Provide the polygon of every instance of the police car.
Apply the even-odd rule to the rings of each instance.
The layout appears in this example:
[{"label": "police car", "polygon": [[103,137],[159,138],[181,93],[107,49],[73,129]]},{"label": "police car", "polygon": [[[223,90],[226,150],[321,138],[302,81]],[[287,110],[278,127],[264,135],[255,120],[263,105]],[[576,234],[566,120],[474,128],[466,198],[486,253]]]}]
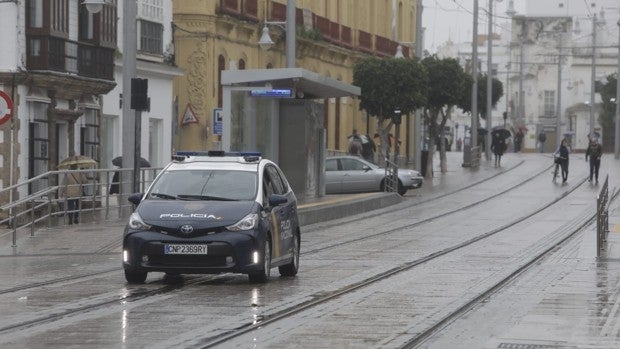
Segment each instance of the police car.
[{"label": "police car", "polygon": [[257,153],[227,153],[220,151],[207,152],[180,152],[173,156],[173,161],[164,168],[145,193],[133,194],[128,200],[138,206],[130,217],[123,236],[123,266],[127,283],[144,283],[148,272],[164,272],[171,275],[192,274],[242,273],[248,275],[250,282],[261,283],[267,282],[272,268],[278,267],[281,276],[296,276],[299,267],[300,231],[296,198],[281,169],[273,162],[263,158]]}]

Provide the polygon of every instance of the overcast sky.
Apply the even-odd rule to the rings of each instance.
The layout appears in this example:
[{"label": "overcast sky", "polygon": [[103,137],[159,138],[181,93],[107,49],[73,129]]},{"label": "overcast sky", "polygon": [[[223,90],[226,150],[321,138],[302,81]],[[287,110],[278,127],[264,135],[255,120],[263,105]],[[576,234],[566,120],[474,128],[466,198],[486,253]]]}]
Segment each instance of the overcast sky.
[{"label": "overcast sky", "polygon": [[[437,47],[450,39],[454,42],[471,42],[473,33],[473,14],[474,0],[423,0],[423,13],[422,26],[425,27],[425,49],[431,53],[436,53]],[[496,24],[495,33],[499,33],[502,31],[497,26],[504,26],[508,25],[508,16],[505,14],[508,6],[508,0],[499,1],[495,0],[493,12],[496,16],[494,20]],[[487,34],[488,20],[487,9],[489,0],[479,0],[479,7],[478,34]],[[525,6],[525,0],[515,0],[514,7],[518,14],[523,14]]]}]

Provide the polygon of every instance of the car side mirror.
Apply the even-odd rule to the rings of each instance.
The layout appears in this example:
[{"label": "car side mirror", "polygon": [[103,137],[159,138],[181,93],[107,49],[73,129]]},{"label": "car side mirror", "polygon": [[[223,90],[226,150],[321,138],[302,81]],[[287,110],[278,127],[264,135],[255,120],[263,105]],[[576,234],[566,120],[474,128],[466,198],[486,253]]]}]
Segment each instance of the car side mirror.
[{"label": "car side mirror", "polygon": [[366,173],[368,171],[372,169],[368,166],[366,165],[365,164],[362,168]]},{"label": "car side mirror", "polygon": [[137,206],[140,202],[142,198],[143,194],[144,193],[136,193],[129,195],[128,200],[128,201]]},{"label": "car side mirror", "polygon": [[276,194],[272,194],[269,198],[269,205],[273,207],[276,206],[283,204],[287,202],[287,197],[284,195]]}]

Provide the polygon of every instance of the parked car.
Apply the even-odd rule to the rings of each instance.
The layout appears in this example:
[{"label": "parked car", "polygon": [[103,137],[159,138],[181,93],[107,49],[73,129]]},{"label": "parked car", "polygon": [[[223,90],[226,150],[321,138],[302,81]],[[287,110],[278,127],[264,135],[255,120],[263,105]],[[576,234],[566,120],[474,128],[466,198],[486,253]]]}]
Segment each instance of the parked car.
[{"label": "parked car", "polygon": [[281,276],[295,276],[298,271],[300,248],[300,231],[296,197],[283,173],[275,163],[256,155],[226,153],[219,151],[177,153],[172,162],[163,169],[146,192],[130,196],[129,201],[137,205],[126,226],[123,238],[123,264],[126,280],[130,283],[141,283],[145,281],[148,272],[164,272],[171,275],[194,274],[241,273],[248,275],[251,282],[268,282],[271,268],[278,267]]},{"label": "parked car", "polygon": [[[333,156],[326,158],[325,171],[325,184],[326,194],[334,194],[385,191],[386,169],[356,156]],[[407,169],[399,169],[398,174],[398,193],[403,196],[409,189],[420,188],[423,183],[423,178],[418,171]]]}]

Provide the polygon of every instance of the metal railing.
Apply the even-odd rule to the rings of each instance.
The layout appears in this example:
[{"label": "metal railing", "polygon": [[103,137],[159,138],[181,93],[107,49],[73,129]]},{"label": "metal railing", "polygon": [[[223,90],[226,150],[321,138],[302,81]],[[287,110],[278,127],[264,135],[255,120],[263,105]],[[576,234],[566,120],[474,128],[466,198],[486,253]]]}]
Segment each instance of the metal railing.
[{"label": "metal railing", "polygon": [[385,158],[385,184],[384,188],[385,192],[398,192],[398,165],[394,162],[390,161],[389,159]]},{"label": "metal railing", "polygon": [[[7,228],[11,230],[13,235],[12,240],[14,248],[16,245],[18,232],[26,229],[30,229],[30,235],[34,236],[36,228],[67,225],[70,214],[77,214],[81,223],[91,223],[110,220],[118,220],[126,218],[128,212],[132,212],[133,206],[127,199],[127,195],[117,194],[111,194],[110,190],[114,172],[119,172],[119,188],[133,180],[133,168],[127,168],[123,169],[90,169],[55,171],[50,171],[18,184],[0,190],[0,197],[8,198],[11,189],[14,193],[12,201],[0,206],[0,228]],[[156,177],[161,168],[140,168],[140,191],[144,192]],[[75,185],[63,184],[49,186],[48,183],[63,183],[63,178],[71,173],[84,174],[88,180],[84,183]],[[66,192],[69,188],[78,186],[81,196],[76,198],[58,197],[62,188]],[[69,199],[77,199],[77,208],[70,211],[68,203]],[[15,195],[29,192],[28,188],[42,188],[46,188],[27,195]]]},{"label": "metal railing", "polygon": [[607,238],[609,231],[609,213],[608,215],[609,206],[608,176],[608,174],[605,179],[604,183],[597,197],[597,213],[596,217],[597,223],[597,257],[601,256],[602,251],[604,251],[606,246]]}]

